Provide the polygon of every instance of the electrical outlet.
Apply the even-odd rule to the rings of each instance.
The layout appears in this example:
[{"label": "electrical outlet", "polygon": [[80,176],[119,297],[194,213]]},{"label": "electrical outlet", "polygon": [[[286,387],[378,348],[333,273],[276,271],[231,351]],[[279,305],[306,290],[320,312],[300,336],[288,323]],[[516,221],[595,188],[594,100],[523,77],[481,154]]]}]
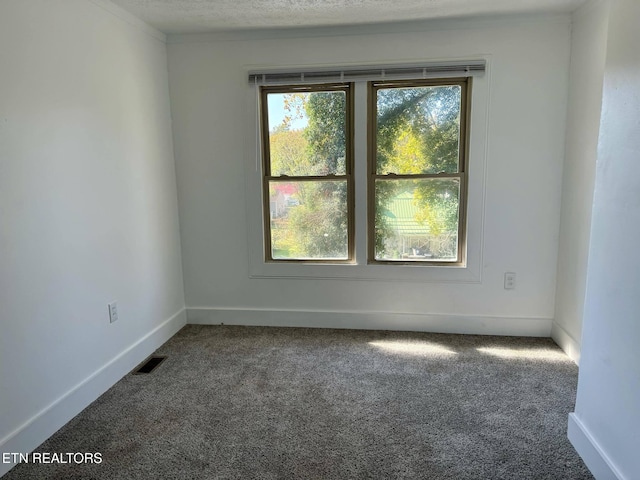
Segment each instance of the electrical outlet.
[{"label": "electrical outlet", "polygon": [[118,320],[118,316],[117,303],[113,302],[109,304],[108,303],[108,307],[110,323],[112,323]]},{"label": "electrical outlet", "polygon": [[504,289],[507,290],[511,290],[515,289],[516,285],[516,273],[512,272],[505,272],[504,277]]}]

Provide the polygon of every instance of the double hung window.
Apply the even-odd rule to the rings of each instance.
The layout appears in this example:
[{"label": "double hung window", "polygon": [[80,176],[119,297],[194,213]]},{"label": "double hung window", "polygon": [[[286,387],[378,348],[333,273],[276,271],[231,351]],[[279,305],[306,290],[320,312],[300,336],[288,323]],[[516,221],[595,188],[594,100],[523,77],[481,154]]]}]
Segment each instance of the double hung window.
[{"label": "double hung window", "polygon": [[[367,264],[464,266],[466,261],[467,166],[469,137],[471,78],[466,75],[462,77],[385,79],[330,83],[307,81],[260,86],[264,260],[270,263],[355,263],[365,259]],[[366,148],[354,149],[354,123],[367,122],[359,131],[367,133]],[[362,104],[354,103],[354,89],[367,89],[366,106],[363,95],[358,96]],[[360,226],[356,230],[356,210],[367,214],[357,218]],[[355,205],[355,198],[366,199],[366,205]],[[368,167],[359,169],[356,162],[365,162]],[[356,233],[367,239],[356,242]],[[366,175],[356,176],[355,171],[366,171]],[[366,196],[354,193],[366,189]],[[363,248],[361,253],[356,252],[356,245]],[[356,108],[361,117],[355,117]]]},{"label": "double hung window", "polygon": [[467,101],[468,79],[418,81],[370,82],[368,118],[369,134],[368,230],[369,262],[397,263],[401,262],[447,265],[464,265],[466,186]]},{"label": "double hung window", "polygon": [[263,198],[265,225],[265,253],[267,261],[307,261],[341,263],[350,262],[354,259],[353,181],[352,86],[348,84],[288,87],[266,87],[262,88],[263,160]]}]

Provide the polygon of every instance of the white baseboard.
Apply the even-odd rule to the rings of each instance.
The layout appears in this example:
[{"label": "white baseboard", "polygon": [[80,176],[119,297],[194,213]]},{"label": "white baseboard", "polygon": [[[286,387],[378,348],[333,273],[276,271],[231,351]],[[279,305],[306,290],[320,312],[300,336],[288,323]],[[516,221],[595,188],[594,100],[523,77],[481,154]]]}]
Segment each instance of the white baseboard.
[{"label": "white baseboard", "polygon": [[579,366],[580,359],[581,345],[562,327],[554,321],[551,330],[551,337],[558,346]]},{"label": "white baseboard", "polygon": [[613,463],[604,452],[601,447],[575,413],[570,413],[568,423],[568,438],[586,465],[597,480],[625,480],[625,478],[617,469]]},{"label": "white baseboard", "polygon": [[[186,310],[183,309],[131,345],[110,361],[49,405],[0,441],[0,452],[27,453],[31,452],[101,395],[174,335],[186,324]],[[0,462],[0,477],[8,472],[15,464]]]},{"label": "white baseboard", "polygon": [[489,335],[550,337],[552,320],[548,318],[522,318],[471,316],[436,314],[322,311],[254,309],[213,308],[204,308],[187,308],[187,323],[192,324],[217,325],[221,324],[230,325],[327,328],[417,331],[424,332]]}]

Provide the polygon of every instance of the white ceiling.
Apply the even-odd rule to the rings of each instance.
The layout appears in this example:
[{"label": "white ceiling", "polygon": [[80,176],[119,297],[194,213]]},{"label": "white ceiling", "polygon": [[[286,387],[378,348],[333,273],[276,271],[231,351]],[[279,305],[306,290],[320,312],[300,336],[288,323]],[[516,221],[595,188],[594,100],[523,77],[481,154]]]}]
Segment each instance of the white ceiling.
[{"label": "white ceiling", "polygon": [[245,29],[282,28],[290,27],[351,25],[452,17],[465,17],[481,15],[538,13],[570,13],[587,0],[111,0],[116,4],[165,33],[190,33]]}]

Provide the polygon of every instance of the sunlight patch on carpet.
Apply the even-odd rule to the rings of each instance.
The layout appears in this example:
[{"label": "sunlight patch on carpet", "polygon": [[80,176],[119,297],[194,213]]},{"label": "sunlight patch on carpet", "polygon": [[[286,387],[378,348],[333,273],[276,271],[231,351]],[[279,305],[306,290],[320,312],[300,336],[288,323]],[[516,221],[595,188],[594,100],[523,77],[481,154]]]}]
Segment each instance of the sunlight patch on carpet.
[{"label": "sunlight patch on carpet", "polygon": [[414,341],[401,341],[382,340],[369,342],[368,344],[389,352],[400,353],[409,355],[430,356],[446,356],[457,355],[457,353],[443,346],[434,343]]},{"label": "sunlight patch on carpet", "polygon": [[486,347],[481,347],[476,349],[478,352],[495,356],[500,358],[511,359],[520,359],[539,360],[555,362],[564,362],[568,360],[568,358],[564,352],[547,349],[516,349],[508,348]]}]

